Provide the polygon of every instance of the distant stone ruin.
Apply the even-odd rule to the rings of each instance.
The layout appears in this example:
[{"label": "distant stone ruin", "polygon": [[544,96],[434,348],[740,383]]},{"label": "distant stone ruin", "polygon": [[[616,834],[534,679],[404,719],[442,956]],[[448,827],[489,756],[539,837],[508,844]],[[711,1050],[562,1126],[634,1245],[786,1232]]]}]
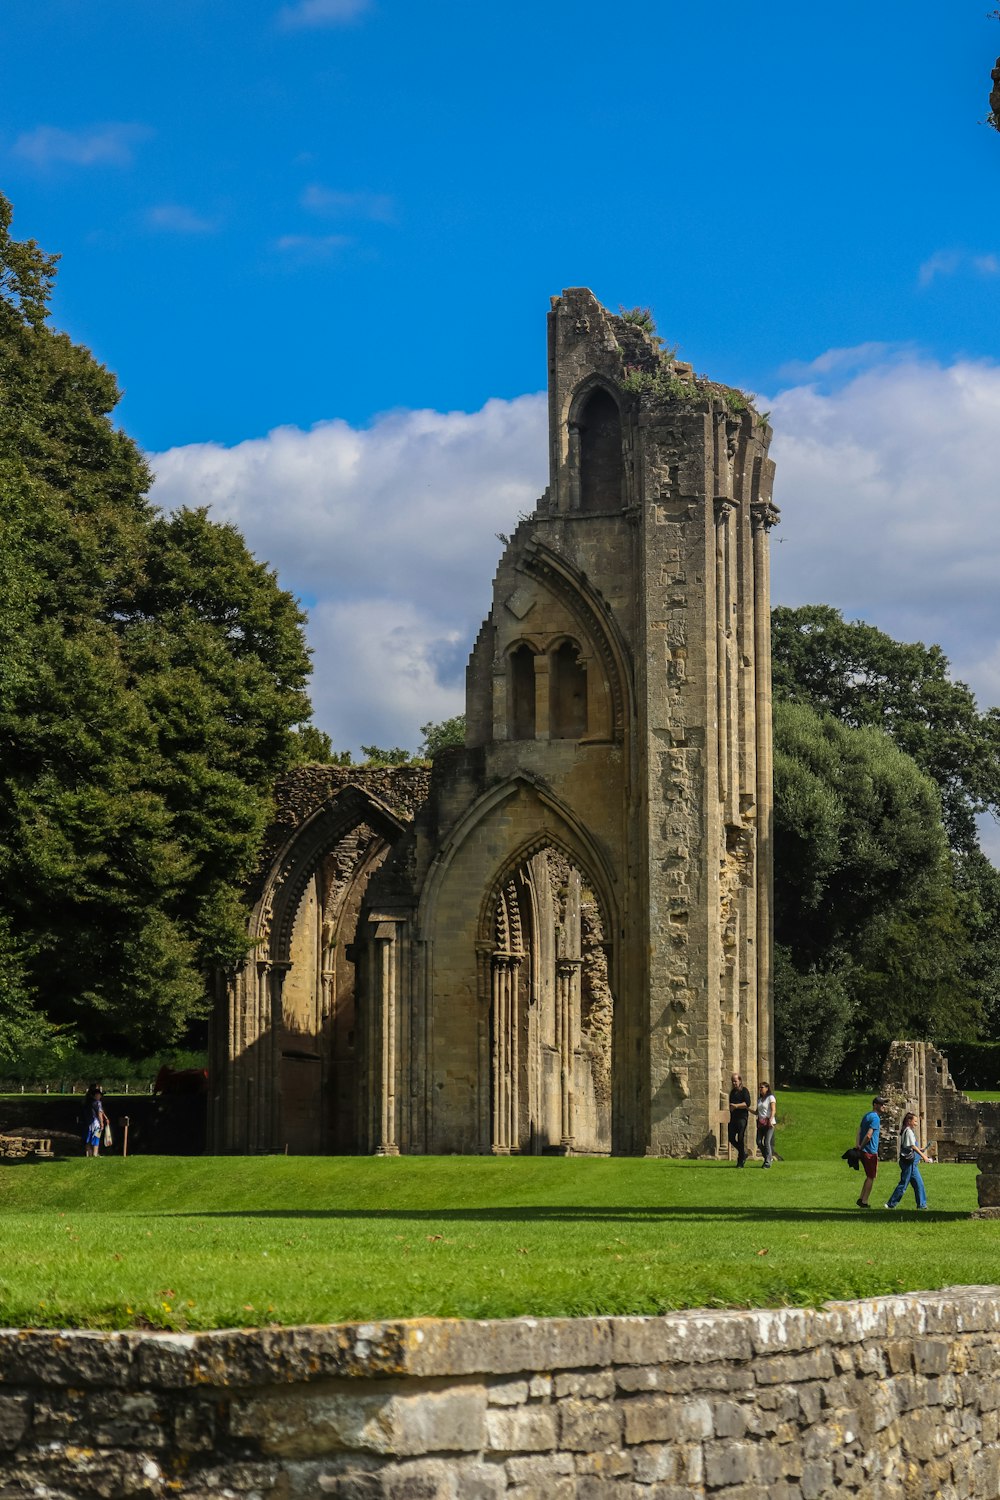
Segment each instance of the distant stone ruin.
[{"label": "distant stone ruin", "polygon": [[917,1135],[922,1146],[932,1144],[937,1161],[978,1164],[977,1193],[982,1216],[1000,1216],[1000,1103],[975,1102],[957,1089],[943,1054],[930,1043],[898,1041],[891,1044],[884,1067],[880,1092],[890,1102],[886,1118],[890,1127],[883,1136],[882,1155],[893,1158],[898,1152],[898,1137],[904,1112],[913,1111],[917,1117]]},{"label": "distant stone ruin", "polygon": [[436,756],[432,770],[307,767],[279,787],[279,814],[252,897],[251,954],[238,972],[220,976],[211,1047],[210,1143],[214,1151],[715,1154],[730,1072],[773,1078],[772,945],[772,793],[769,531],[775,522],[768,424],[744,394],[705,380],[664,350],[644,315],[612,315],[583,287],[554,298],[549,316],[550,484],[531,515],[523,516],[497,567],[491,608],[467,665],[466,746]]}]

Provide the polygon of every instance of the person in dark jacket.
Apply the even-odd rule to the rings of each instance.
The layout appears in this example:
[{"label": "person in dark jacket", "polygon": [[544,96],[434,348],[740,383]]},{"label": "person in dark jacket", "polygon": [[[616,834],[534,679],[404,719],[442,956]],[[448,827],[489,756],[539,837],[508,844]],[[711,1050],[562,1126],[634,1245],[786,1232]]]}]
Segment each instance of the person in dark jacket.
[{"label": "person in dark jacket", "polygon": [[751,1097],[748,1089],[744,1086],[740,1075],[733,1072],[731,1080],[732,1085],[729,1095],[729,1111],[728,1138],[730,1145],[737,1149],[737,1166],[743,1168],[747,1157],[745,1138],[748,1125],[751,1103]]}]

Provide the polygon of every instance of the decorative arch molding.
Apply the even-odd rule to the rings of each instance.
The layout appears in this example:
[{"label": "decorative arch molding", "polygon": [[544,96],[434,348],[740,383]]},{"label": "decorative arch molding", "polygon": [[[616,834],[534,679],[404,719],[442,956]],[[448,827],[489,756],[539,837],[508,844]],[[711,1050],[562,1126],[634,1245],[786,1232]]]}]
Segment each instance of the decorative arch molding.
[{"label": "decorative arch molding", "polygon": [[610,396],[617,406],[620,416],[624,419],[626,409],[622,391],[611,379],[599,373],[591,373],[574,390],[570,399],[566,419],[570,427],[578,426],[585,407],[595,392],[600,391]]},{"label": "decorative arch molding", "polygon": [[562,854],[578,868],[596,888],[605,919],[610,923],[615,922],[615,907],[611,905],[600,880],[594,878],[594,869],[574,842],[563,837],[558,830],[544,827],[526,841],[506,859],[492,880],[484,897],[477,926],[477,942],[481,945],[488,943],[494,928],[496,908],[508,887],[523,868],[536,855],[551,847]]},{"label": "decorative arch molding", "polygon": [[564,605],[579,624],[584,636],[591,641],[603,667],[610,690],[613,734],[616,740],[624,739],[627,727],[632,722],[634,693],[630,655],[623,636],[610,608],[582,571],[557,552],[532,538],[527,542],[520,565],[523,571],[542,582]]},{"label": "decorative arch molding", "polygon": [[[619,921],[619,904],[615,894],[618,880],[603,850],[576,814],[541,781],[525,773],[517,773],[481,796],[467,811],[452,830],[447,842],[433,863],[417,908],[417,934],[424,942],[431,939],[438,897],[449,870],[457,855],[478,826],[511,797],[522,791],[532,792],[549,816],[538,828],[503,864],[509,880],[531,854],[552,845],[581,867],[593,881],[608,920],[618,931]],[[481,910],[477,932],[481,941],[491,941],[489,894]],[[496,871],[488,875],[495,908],[497,885]],[[483,925],[485,911],[487,926]]]},{"label": "decorative arch molding", "polygon": [[350,783],[314,812],[292,835],[274,857],[265,877],[263,891],[255,907],[250,926],[250,936],[257,941],[258,956],[279,964],[290,963],[292,937],[297,911],[309,882],[323,857],[360,824],[366,824],[388,844],[394,844],[409,825],[390,811],[388,806],[362,788]]}]

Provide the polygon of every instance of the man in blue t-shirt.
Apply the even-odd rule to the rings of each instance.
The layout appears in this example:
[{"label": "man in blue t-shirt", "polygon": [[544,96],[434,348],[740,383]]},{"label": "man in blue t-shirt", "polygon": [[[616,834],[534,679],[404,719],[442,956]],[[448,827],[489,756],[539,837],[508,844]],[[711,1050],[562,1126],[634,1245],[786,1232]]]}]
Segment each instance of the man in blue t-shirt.
[{"label": "man in blue t-shirt", "polygon": [[881,1118],[882,1112],[887,1102],[882,1096],[876,1096],[872,1101],[872,1108],[863,1116],[859,1126],[856,1143],[861,1155],[861,1161],[865,1174],[865,1180],[859,1197],[856,1201],[858,1206],[866,1209],[870,1207],[869,1200],[877,1174]]}]

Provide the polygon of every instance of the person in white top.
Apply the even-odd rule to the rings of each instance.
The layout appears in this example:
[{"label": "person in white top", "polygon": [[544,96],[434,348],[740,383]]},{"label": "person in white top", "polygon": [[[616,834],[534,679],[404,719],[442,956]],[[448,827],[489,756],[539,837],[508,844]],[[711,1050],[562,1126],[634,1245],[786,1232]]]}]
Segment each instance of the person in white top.
[{"label": "person in white top", "polygon": [[773,1160],[773,1140],[776,1117],[776,1101],[768,1082],[760,1082],[755,1109],[756,1113],[756,1142],[758,1151],[763,1155],[763,1168],[769,1168]]},{"label": "person in white top", "polygon": [[921,1210],[927,1210],[926,1192],[919,1169],[919,1161],[930,1162],[933,1158],[919,1147],[915,1131],[916,1115],[908,1111],[903,1118],[899,1152],[900,1180],[884,1207],[888,1209],[895,1209],[901,1201],[908,1185],[912,1184],[916,1199],[916,1207]]}]

